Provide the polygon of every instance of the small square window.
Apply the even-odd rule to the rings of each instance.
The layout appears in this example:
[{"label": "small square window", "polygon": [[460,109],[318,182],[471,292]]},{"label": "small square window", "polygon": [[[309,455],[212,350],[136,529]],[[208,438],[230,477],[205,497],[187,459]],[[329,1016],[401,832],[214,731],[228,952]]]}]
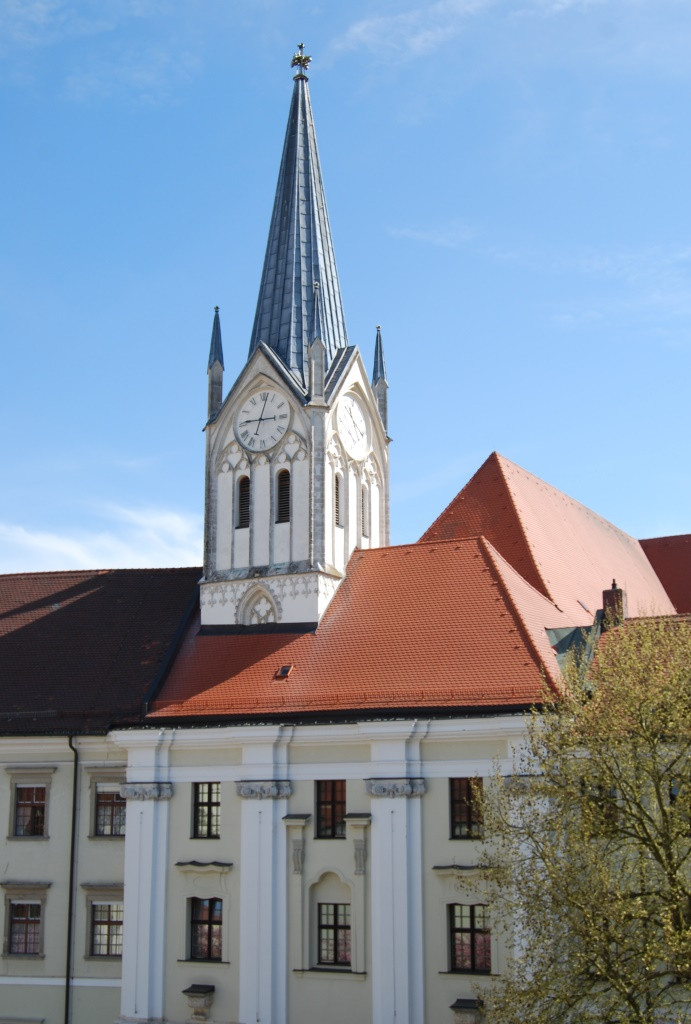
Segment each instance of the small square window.
[{"label": "small square window", "polygon": [[91,932],[90,955],[95,956],[103,956],[118,957],[122,956],[123,905],[122,901],[108,902],[98,902],[94,901],[91,905]]},{"label": "small square window", "polygon": [[30,837],[41,837],[45,835],[46,812],[46,785],[16,785],[15,790],[14,819],[13,836]]},{"label": "small square window", "polygon": [[190,911],[190,960],[207,960],[220,961],[222,957],[222,900],[218,898],[203,899],[193,898],[189,901]]},{"label": "small square window", "polygon": [[202,782],[193,784],[193,838],[220,838],[220,782]]},{"label": "small square window", "polygon": [[97,784],[95,801],[94,834],[98,836],[124,836],[126,820],[126,801],[120,794],[119,785]]},{"label": "small square window", "polygon": [[346,788],[345,780],[321,780],[316,782],[316,793],[315,797],[316,809],[316,838],[345,838]]},{"label": "small square window", "polygon": [[485,905],[467,905],[453,904],[448,907],[449,948],[450,970],[471,973],[490,973],[491,969],[490,931],[488,909]]},{"label": "small square window", "polygon": [[351,935],[350,904],[318,903],[318,965],[351,966]]},{"label": "small square window", "polygon": [[482,793],[482,780],[473,778],[451,778],[449,782],[450,814],[450,838],[455,839],[474,839],[482,837],[482,811],[481,807]]}]

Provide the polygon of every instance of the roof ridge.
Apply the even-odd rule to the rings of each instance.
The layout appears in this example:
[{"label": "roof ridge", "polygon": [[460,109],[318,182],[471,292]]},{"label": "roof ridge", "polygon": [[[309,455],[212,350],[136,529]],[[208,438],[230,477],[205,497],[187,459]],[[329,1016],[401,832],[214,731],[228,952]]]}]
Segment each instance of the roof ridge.
[{"label": "roof ridge", "polygon": [[492,565],[498,577],[498,583],[503,593],[507,606],[511,608],[515,619],[521,630],[524,640],[532,651],[538,664],[544,671],[551,689],[557,693],[556,678],[552,670],[552,666],[546,665],[533,636],[533,634],[504,578],[502,569],[506,568],[524,585],[528,586],[537,595],[559,611],[561,611],[554,601],[544,595],[520,574],[501,554],[483,534],[480,538],[480,546],[486,557]]}]

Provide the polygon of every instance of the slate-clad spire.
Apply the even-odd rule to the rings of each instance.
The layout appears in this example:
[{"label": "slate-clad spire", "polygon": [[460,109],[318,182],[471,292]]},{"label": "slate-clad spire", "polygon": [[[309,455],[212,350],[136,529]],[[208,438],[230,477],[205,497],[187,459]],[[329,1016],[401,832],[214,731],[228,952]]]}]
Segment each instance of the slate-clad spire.
[{"label": "slate-clad spire", "polygon": [[374,363],[372,379],[372,385],[374,385],[380,380],[386,381],[386,372],[381,334],[381,327],[377,326],[375,346]]},{"label": "slate-clad spire", "polygon": [[297,66],[291,104],[250,348],[250,356],[262,341],[274,350],[302,386],[307,387],[309,374],[309,350],[314,328],[314,283],[319,282],[319,325],[328,369],[338,349],[346,347],[348,343],[319,161],[307,81],[305,71],[310,59],[303,54],[301,44],[299,53],[293,59],[293,66]]},{"label": "slate-clad spire", "polygon": [[224,369],[219,311],[219,307],[215,307],[215,311],[213,323],[207,372],[208,376],[208,415],[209,419],[216,415],[222,404],[223,376]]},{"label": "slate-clad spire", "polygon": [[386,430],[388,426],[388,383],[386,377],[386,371],[381,334],[381,329],[378,325],[377,330],[375,345],[374,365],[372,379],[372,385],[380,416],[385,429]]}]

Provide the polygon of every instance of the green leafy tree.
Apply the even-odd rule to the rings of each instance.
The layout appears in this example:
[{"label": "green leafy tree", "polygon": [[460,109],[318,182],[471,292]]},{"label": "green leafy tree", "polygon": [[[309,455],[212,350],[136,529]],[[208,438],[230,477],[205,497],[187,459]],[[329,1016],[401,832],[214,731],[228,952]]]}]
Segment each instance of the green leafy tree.
[{"label": "green leafy tree", "polygon": [[487,787],[484,810],[486,845],[481,874],[493,911],[493,927],[503,932],[508,952],[508,968],[484,994],[487,1024],[688,1024],[691,1020],[691,620],[681,619],[637,619],[604,634],[590,666],[574,661],[565,667],[563,693],[548,698],[530,718],[526,749],[516,756],[515,775]]}]

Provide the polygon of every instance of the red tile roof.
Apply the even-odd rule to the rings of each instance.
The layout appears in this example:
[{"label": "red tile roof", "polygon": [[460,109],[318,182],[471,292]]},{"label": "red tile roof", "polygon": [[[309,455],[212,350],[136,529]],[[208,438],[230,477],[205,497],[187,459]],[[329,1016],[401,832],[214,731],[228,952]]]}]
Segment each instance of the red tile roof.
[{"label": "red tile roof", "polygon": [[[354,552],[347,574],[316,632],[303,634],[259,633],[203,635],[197,622],[189,630],[160,695],[152,706],[152,717],[221,716],[252,717],[375,710],[439,708],[453,710],[526,706],[540,698],[543,668],[551,679],[557,678],[555,659],[543,629],[574,624],[523,580],[483,538],[415,545]],[[285,679],[275,678],[281,665],[295,666]]]},{"label": "red tile roof", "polygon": [[190,601],[195,597],[200,568],[181,569],[115,570],[38,573],[0,576],[0,733],[29,733],[102,730],[114,721],[130,720],[139,714],[145,693],[154,679]]},{"label": "red tile roof", "polygon": [[421,538],[423,542],[484,535],[523,578],[577,621],[583,621],[583,609],[587,608],[586,621],[602,606],[602,592],[614,578],[627,593],[629,615],[672,614],[674,608],[638,542],[589,509],[498,454],[494,452]]},{"label": "red tile roof", "polygon": [[639,541],[642,547],[664,587],[670,599],[680,614],[691,612],[691,535],[672,536],[646,539]]}]

